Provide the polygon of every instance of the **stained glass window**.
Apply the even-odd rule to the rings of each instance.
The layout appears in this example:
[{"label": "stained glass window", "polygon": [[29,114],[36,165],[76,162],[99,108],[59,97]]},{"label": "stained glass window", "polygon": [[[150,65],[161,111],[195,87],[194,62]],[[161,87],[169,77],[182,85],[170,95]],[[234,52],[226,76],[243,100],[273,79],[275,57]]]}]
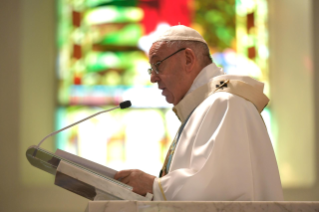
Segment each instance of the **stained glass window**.
[{"label": "stained glass window", "polygon": [[[58,87],[58,106],[56,112],[56,128],[58,129],[75,122],[100,110],[112,107],[125,100],[132,100],[132,105],[131,109],[118,110],[98,116],[62,133],[57,136],[57,147],[118,170],[130,168],[138,168],[154,175],[158,175],[168,147],[180,124],[171,109],[171,105],[167,104],[157,88],[149,82],[147,53],[155,36],[162,32],[170,26],[180,24],[192,27],[200,32],[208,42],[214,62],[223,67],[226,73],[237,74],[247,74],[265,83],[267,92],[269,96],[268,69],[267,0],[213,0],[209,1],[201,0],[132,0],[128,1],[116,0],[58,0],[58,11],[57,41],[58,49],[57,71]],[[269,109],[265,110],[264,116],[266,123],[270,123],[271,117]]]}]

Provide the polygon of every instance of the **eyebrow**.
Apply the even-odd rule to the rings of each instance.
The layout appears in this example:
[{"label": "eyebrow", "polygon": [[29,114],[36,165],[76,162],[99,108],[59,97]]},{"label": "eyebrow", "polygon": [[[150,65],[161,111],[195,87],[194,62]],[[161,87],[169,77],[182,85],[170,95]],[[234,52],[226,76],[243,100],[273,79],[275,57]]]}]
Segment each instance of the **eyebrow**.
[{"label": "eyebrow", "polygon": [[151,60],[157,57],[159,60],[159,56],[155,54],[154,54],[150,57],[149,62],[149,64]]}]

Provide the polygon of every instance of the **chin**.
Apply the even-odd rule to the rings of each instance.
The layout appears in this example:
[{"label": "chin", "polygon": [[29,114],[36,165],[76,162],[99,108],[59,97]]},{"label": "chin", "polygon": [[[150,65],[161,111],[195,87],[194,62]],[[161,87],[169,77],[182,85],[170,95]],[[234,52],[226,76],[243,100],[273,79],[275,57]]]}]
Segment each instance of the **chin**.
[{"label": "chin", "polygon": [[166,97],[166,101],[171,104],[174,104],[174,102],[172,98],[168,97]]}]

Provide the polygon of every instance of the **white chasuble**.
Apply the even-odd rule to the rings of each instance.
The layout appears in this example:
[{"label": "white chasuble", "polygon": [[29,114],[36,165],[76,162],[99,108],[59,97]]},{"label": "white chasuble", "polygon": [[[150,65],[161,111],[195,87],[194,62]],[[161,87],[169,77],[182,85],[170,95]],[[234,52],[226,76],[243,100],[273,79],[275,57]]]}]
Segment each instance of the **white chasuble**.
[{"label": "white chasuble", "polygon": [[154,200],[193,201],[283,201],[283,194],[278,169],[272,145],[266,128],[260,113],[268,102],[268,98],[263,94],[263,84],[249,77],[244,76],[222,75],[220,71],[215,65],[211,64],[203,69],[195,80],[190,90],[174,109],[182,123],[186,120],[189,114],[193,111],[186,124],[181,134],[175,149],[168,172],[165,176],[155,179],[153,186]]}]

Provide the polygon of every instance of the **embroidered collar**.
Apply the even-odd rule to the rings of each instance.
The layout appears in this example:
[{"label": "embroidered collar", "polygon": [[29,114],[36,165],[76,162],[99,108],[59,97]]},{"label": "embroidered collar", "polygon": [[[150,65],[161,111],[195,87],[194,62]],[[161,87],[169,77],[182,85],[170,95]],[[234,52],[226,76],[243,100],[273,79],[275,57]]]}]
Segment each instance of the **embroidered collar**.
[{"label": "embroidered collar", "polygon": [[[227,92],[241,97],[253,103],[258,111],[260,113],[268,103],[270,101],[264,93],[263,95],[263,90],[264,84],[252,78],[247,76],[233,75],[221,75],[217,73],[209,79],[202,80],[207,83],[197,82],[206,74],[204,73],[195,79],[193,84],[190,90],[186,95],[173,109],[173,110],[183,124],[190,113],[190,112],[205,100],[206,98],[214,93],[221,92]],[[206,72],[210,71],[207,65],[202,71]],[[200,88],[196,86],[201,85]]]}]

